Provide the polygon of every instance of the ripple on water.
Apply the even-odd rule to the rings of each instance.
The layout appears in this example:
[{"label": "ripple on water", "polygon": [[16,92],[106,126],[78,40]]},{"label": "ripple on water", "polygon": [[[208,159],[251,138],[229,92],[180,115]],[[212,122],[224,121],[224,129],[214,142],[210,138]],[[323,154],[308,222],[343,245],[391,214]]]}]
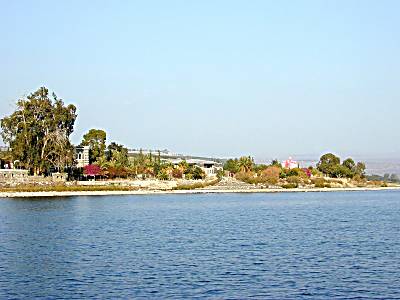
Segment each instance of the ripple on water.
[{"label": "ripple on water", "polygon": [[398,278],[400,266],[400,192],[344,193],[184,195],[103,197],[95,198],[80,197],[60,199],[56,201],[46,199],[38,201],[2,199],[0,203],[0,298],[9,299],[59,298],[72,299],[94,298],[193,299],[200,298],[235,299],[390,299],[400,298],[400,282]]}]

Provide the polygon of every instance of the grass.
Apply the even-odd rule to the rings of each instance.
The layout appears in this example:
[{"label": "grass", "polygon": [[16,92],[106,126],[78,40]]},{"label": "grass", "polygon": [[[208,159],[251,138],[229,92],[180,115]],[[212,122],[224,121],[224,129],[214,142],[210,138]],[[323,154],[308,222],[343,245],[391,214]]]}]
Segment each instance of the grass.
[{"label": "grass", "polygon": [[8,187],[0,187],[0,192],[70,192],[93,191],[134,191],[139,189],[137,187],[127,186],[110,185],[98,186],[85,186],[75,185],[71,186],[63,185],[49,185],[45,186],[31,185],[20,185],[22,186]]},{"label": "grass", "polygon": [[173,188],[173,190],[191,190],[196,189],[203,188],[214,185],[220,182],[221,179],[217,179],[207,182],[197,182],[193,184],[183,184],[176,186],[178,187]]}]

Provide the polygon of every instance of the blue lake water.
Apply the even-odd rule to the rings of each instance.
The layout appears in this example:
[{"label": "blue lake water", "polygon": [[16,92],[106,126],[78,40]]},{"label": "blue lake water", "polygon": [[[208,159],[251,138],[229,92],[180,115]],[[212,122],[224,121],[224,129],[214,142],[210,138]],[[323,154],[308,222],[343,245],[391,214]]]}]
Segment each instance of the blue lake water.
[{"label": "blue lake water", "polygon": [[79,197],[42,199],[0,199],[0,299],[76,299],[93,298],[114,299],[118,298],[153,299],[249,299],[400,299],[400,191],[384,191],[380,192],[247,194]]}]

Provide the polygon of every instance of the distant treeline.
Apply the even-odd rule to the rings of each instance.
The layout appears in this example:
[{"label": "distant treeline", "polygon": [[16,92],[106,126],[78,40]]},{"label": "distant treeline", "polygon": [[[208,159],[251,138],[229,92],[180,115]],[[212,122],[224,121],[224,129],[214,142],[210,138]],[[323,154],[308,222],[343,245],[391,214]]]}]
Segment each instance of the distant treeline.
[{"label": "distant treeline", "polygon": [[387,173],[383,175],[384,176],[374,174],[372,175],[368,175],[366,176],[368,180],[375,181],[383,181],[393,183],[400,183],[400,179],[398,175],[396,174],[389,174]]}]

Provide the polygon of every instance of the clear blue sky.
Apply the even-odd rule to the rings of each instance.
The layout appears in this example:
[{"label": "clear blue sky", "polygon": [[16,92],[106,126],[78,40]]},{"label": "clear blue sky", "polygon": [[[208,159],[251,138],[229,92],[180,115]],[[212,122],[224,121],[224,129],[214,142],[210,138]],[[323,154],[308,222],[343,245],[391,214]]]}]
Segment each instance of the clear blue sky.
[{"label": "clear blue sky", "polygon": [[77,105],[79,115],[72,141],[79,142],[83,133],[92,127],[106,129],[109,139],[131,147],[166,148],[177,152],[223,156],[250,154],[260,159],[300,154],[318,155],[325,151],[333,151],[339,155],[377,156],[400,154],[400,17],[400,1],[226,1],[0,1],[0,116],[10,113],[16,100],[43,85],[56,92],[65,102]]}]

